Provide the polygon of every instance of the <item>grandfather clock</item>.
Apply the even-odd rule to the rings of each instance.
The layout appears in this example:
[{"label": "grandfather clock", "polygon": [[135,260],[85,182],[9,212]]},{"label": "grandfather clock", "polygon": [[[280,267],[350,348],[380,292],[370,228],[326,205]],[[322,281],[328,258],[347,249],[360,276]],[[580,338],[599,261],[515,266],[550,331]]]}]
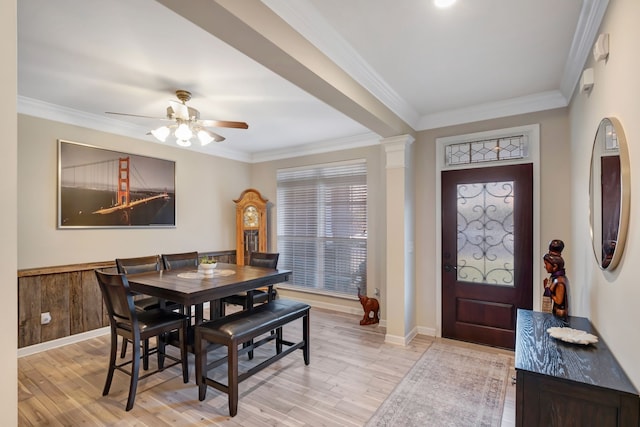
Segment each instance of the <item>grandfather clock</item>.
[{"label": "grandfather clock", "polygon": [[268,200],[263,198],[257,190],[253,189],[248,189],[242,192],[238,199],[233,201],[236,203],[236,263],[239,265],[246,265],[249,261],[249,254],[252,252],[267,252],[266,223],[267,218],[266,211]]}]

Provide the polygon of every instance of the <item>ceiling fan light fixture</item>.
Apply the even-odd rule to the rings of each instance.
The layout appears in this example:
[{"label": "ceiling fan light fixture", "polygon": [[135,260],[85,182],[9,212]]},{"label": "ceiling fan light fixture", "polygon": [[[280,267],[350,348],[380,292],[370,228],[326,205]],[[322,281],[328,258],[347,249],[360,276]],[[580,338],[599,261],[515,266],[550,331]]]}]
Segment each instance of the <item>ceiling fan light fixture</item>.
[{"label": "ceiling fan light fixture", "polygon": [[186,123],[181,123],[175,131],[174,133],[177,139],[180,140],[187,141],[192,138],[193,134],[193,133],[190,128]]},{"label": "ceiling fan light fixture", "polygon": [[163,126],[156,129],[152,130],[151,129],[151,134],[157,139],[162,142],[165,142],[167,137],[169,136],[170,130],[167,126]]},{"label": "ceiling fan light fixture", "polygon": [[207,120],[200,119],[200,111],[185,104],[191,99],[191,92],[184,90],[177,90],[176,95],[179,101],[169,100],[169,105],[166,110],[166,118],[159,118],[134,114],[111,112],[106,112],[106,114],[112,114],[122,116],[128,116],[160,120],[168,120],[174,123],[168,126],[162,126],[147,132],[147,135],[151,135],[161,142],[165,142],[169,136],[175,139],[177,144],[182,147],[188,147],[192,144],[191,139],[196,135],[202,147],[213,142],[221,142],[225,140],[225,137],[205,128],[210,127],[219,127],[243,129],[248,129],[248,124],[244,122],[231,121]]},{"label": "ceiling fan light fixture", "polygon": [[457,0],[434,0],[434,4],[439,8],[444,8],[452,6],[455,2]]},{"label": "ceiling fan light fixture", "polygon": [[212,142],[214,139],[209,133],[204,130],[200,130],[199,132],[198,130],[197,136],[202,146],[204,146]]}]

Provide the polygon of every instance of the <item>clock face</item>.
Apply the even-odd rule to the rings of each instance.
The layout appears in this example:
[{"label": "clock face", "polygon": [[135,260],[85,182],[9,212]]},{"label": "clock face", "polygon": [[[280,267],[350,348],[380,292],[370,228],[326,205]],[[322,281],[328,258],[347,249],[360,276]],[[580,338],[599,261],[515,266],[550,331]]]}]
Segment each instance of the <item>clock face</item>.
[{"label": "clock face", "polygon": [[254,228],[259,226],[259,215],[257,210],[255,206],[247,206],[245,209],[243,214],[244,226],[250,228]]}]

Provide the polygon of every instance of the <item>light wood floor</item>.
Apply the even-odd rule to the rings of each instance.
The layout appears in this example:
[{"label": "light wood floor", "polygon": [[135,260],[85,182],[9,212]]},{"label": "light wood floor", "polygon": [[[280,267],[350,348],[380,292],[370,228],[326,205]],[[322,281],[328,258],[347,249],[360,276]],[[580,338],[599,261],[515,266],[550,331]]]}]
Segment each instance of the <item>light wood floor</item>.
[{"label": "light wood floor", "polygon": [[[124,410],[128,391],[129,377],[116,371],[109,396],[102,396],[108,359],[109,339],[107,335],[19,359],[19,426],[26,426],[208,426],[213,425],[238,426],[363,426],[435,338],[419,336],[405,347],[384,343],[384,328],[377,326],[359,326],[360,317],[314,308],[311,313],[311,365],[304,366],[301,352],[295,352],[240,384],[240,398],[237,417],[229,418],[226,396],[212,388],[208,388],[206,401],[200,402],[194,379],[193,355],[190,355],[190,383],[183,384],[179,365],[140,381],[134,408],[128,412]],[[515,426],[515,386],[508,384],[502,426]],[[295,326],[285,327],[285,337],[298,338],[300,334],[299,320]],[[482,348],[511,355],[513,364],[513,352]],[[264,356],[257,349],[256,360]]]}]

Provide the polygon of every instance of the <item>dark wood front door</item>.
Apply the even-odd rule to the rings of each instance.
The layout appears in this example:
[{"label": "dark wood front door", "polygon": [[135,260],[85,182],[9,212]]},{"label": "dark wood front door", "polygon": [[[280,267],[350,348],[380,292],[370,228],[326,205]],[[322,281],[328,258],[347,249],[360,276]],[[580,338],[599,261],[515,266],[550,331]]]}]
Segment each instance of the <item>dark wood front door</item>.
[{"label": "dark wood front door", "polygon": [[515,335],[516,312],[518,308],[531,309],[533,300],[533,168],[531,164],[504,166],[446,171],[442,173],[442,336],[450,338],[507,348],[515,348]]}]

